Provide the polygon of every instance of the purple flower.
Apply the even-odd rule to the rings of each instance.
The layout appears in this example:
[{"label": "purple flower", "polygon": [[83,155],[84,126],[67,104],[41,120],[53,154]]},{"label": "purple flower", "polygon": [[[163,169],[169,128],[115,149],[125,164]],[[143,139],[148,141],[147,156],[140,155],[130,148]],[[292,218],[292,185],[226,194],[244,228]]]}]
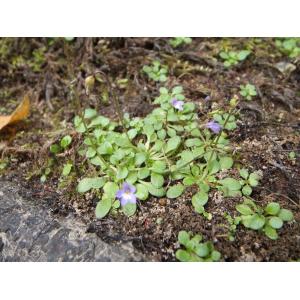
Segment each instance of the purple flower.
[{"label": "purple flower", "polygon": [[215,122],[214,120],[209,122],[206,125],[206,127],[213,131],[214,133],[218,134],[222,128],[222,126],[217,122]]},{"label": "purple flower", "polygon": [[129,203],[136,203],[136,196],[134,193],[136,192],[136,188],[132,185],[128,183],[124,182],[126,183],[123,183],[122,189],[118,190],[116,194],[116,196],[120,201],[121,205],[124,206]]},{"label": "purple flower", "polygon": [[177,98],[173,98],[171,101],[171,105],[176,109],[182,111],[183,109],[184,102],[176,99]]}]

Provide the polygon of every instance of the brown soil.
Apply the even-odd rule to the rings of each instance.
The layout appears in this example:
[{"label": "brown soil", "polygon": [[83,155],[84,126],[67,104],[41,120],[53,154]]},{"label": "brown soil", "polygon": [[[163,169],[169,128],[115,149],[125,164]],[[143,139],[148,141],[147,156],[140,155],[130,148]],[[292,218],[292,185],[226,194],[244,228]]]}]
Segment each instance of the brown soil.
[{"label": "brown soil", "polygon": [[[50,44],[47,39],[20,39],[0,39],[0,46],[7,42],[9,49],[4,58],[0,48],[0,114],[11,112],[25,92],[31,91],[32,111],[30,118],[23,123],[0,132],[0,156],[9,164],[4,170],[0,170],[0,175],[22,183],[30,189],[30,194],[46,202],[54,213],[66,215],[71,212],[86,221],[89,231],[95,231],[103,239],[113,243],[123,240],[131,240],[135,246],[156,261],[173,261],[178,247],[177,235],[180,230],[190,230],[212,240],[225,261],[287,261],[300,259],[300,186],[300,109],[300,63],[283,56],[275,47],[273,39],[225,39],[205,38],[193,39],[192,44],[173,51],[165,38],[78,39],[68,44],[61,39]],[[120,214],[96,221],[94,217],[94,209],[98,200],[91,193],[84,197],[75,193],[77,173],[83,174],[79,167],[67,182],[61,182],[59,166],[69,158],[88,171],[76,153],[76,147],[80,141],[71,124],[78,108],[68,87],[71,80],[77,77],[77,87],[82,107],[94,106],[103,114],[112,118],[117,118],[113,106],[99,101],[99,96],[108,92],[104,84],[99,84],[91,97],[86,97],[83,83],[86,76],[98,70],[105,72],[113,83],[122,78],[129,78],[126,89],[114,84],[113,88],[117,94],[124,112],[129,112],[131,116],[143,116],[152,110],[151,100],[158,94],[159,84],[151,83],[141,72],[141,67],[154,58],[159,58],[170,67],[170,74],[166,86],[183,85],[187,97],[198,105],[199,116],[203,119],[214,103],[221,105],[239,91],[239,85],[250,82],[256,85],[259,95],[251,102],[246,102],[241,106],[239,126],[230,136],[235,150],[235,160],[252,170],[260,170],[264,173],[262,182],[254,191],[253,197],[261,206],[271,201],[277,201],[284,207],[292,210],[296,219],[279,230],[279,240],[273,241],[257,232],[238,227],[234,243],[227,239],[228,229],[223,213],[236,214],[235,206],[242,199],[234,198],[223,198],[214,191],[205,209],[213,215],[211,222],[194,212],[191,204],[192,188],[176,200],[151,198],[141,204],[136,215],[130,218]],[[49,155],[49,145],[68,132],[73,136],[73,146],[65,157],[60,157],[45,184],[40,183],[41,170],[45,168]],[[218,58],[219,50],[227,46],[238,49],[251,48],[254,53],[245,62],[227,71]],[[45,58],[39,65],[40,70],[35,70],[31,52],[46,45]],[[293,62],[296,68],[291,74],[282,74],[275,68],[276,62]],[[288,153],[293,150],[298,155],[295,161],[288,160]],[[22,57],[25,62],[13,66],[16,57]],[[210,94],[212,100],[207,105],[203,105],[203,99]],[[50,101],[46,101],[46,93],[51,93]]]}]

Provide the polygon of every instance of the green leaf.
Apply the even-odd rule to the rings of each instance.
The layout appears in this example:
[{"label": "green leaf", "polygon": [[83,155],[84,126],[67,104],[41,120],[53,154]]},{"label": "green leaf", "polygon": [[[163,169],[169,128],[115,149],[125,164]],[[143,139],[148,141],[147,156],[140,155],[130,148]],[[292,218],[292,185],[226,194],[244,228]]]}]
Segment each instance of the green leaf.
[{"label": "green leaf", "polygon": [[251,173],[248,180],[250,185],[253,187],[257,186],[258,184],[258,180],[259,182],[260,176],[256,173]]},{"label": "green leaf", "polygon": [[57,144],[52,144],[50,147],[50,152],[54,154],[56,154],[60,152],[61,151],[61,147]]},{"label": "green leaf", "polygon": [[277,231],[273,228],[270,226],[266,225],[263,230],[264,232],[267,236],[268,237],[273,240],[276,240],[278,237]]},{"label": "green leaf", "polygon": [[211,175],[217,173],[220,169],[220,165],[218,161],[216,160],[212,160],[208,165],[209,174]]},{"label": "green leaf", "polygon": [[176,149],[177,149],[181,142],[181,138],[178,136],[174,136],[170,138],[167,143],[166,152],[167,153]]},{"label": "green leaf", "polygon": [[221,253],[219,251],[213,250],[211,254],[211,259],[215,262],[219,261],[221,257]]},{"label": "green leaf", "polygon": [[193,161],[194,157],[193,153],[191,151],[185,150],[186,151],[182,151],[181,154],[180,152],[181,158],[184,162],[185,163],[187,163]]},{"label": "green leaf", "polygon": [[70,173],[73,165],[70,163],[66,163],[63,168],[62,175],[64,176],[68,176]]},{"label": "green leaf", "polygon": [[86,128],[83,122],[82,118],[78,117],[80,116],[75,116],[74,120],[74,124],[76,131],[80,133],[84,133],[86,130]]},{"label": "green leaf", "polygon": [[229,169],[233,166],[233,159],[230,157],[221,157],[219,163],[220,161],[220,166],[222,170]]},{"label": "green leaf", "polygon": [[125,215],[127,215],[129,217],[135,214],[137,207],[138,206],[134,203],[127,203],[122,209]]},{"label": "green leaf", "polygon": [[149,194],[149,192],[147,186],[142,184],[137,184],[136,187],[137,191],[136,192],[136,197],[140,200],[146,200],[148,198]]},{"label": "green leaf", "polygon": [[247,205],[243,204],[240,204],[236,206],[236,210],[242,214],[243,215],[252,215],[254,213],[252,209]]},{"label": "green leaf", "polygon": [[246,58],[251,52],[247,50],[243,50],[238,53],[238,58],[240,61],[246,59]]},{"label": "green leaf", "polygon": [[148,156],[144,153],[136,153],[135,158],[135,165],[138,166],[139,166],[144,163],[147,157]]},{"label": "green leaf", "polygon": [[86,157],[89,158],[93,158],[96,154],[96,150],[94,148],[90,147],[89,147],[86,153]]},{"label": "green leaf", "polygon": [[198,138],[190,138],[192,139],[187,139],[185,142],[186,147],[189,147],[200,146],[204,143]]},{"label": "green leaf", "polygon": [[105,182],[105,180],[104,178],[96,177],[94,178],[83,178],[79,183],[77,187],[77,191],[80,193],[84,193],[90,190],[91,189],[99,189],[104,186]]},{"label": "green leaf", "polygon": [[116,177],[118,180],[125,179],[127,176],[129,172],[128,171],[127,167],[125,166],[118,168],[117,171]]},{"label": "green leaf", "polygon": [[163,197],[165,194],[165,189],[163,188],[157,188],[150,183],[150,185],[148,182],[147,187],[150,194],[156,197]]},{"label": "green leaf", "polygon": [[180,249],[176,251],[176,257],[179,261],[184,262],[190,262],[192,259],[191,255],[187,251]]},{"label": "green leaf", "polygon": [[107,141],[103,142],[97,149],[97,152],[101,155],[110,154],[114,153],[112,152],[114,151],[111,143]]},{"label": "green leaf", "polygon": [[285,209],[281,209],[278,215],[279,218],[283,221],[292,221],[294,218],[293,213],[289,210]]},{"label": "green leaf", "polygon": [[106,196],[111,198],[114,199],[117,191],[119,190],[119,188],[117,184],[113,182],[107,182],[103,187],[104,193]]},{"label": "green leaf", "polygon": [[202,244],[198,244],[195,249],[195,253],[199,256],[202,257],[206,257],[209,253],[209,248],[207,243],[200,243]]},{"label": "green leaf", "polygon": [[194,206],[195,211],[200,214],[203,214],[205,211],[204,207],[200,205],[196,206]]},{"label": "green leaf", "polygon": [[163,174],[166,168],[166,162],[164,161],[155,161],[152,166],[151,170],[152,170],[157,173],[161,174],[162,172]]},{"label": "green leaf", "polygon": [[280,206],[279,204],[275,202],[272,202],[268,204],[265,209],[266,213],[268,213],[270,215],[276,215],[278,214],[280,210]]},{"label": "green leaf", "polygon": [[283,226],[283,222],[281,218],[275,216],[270,218],[268,223],[272,228],[277,229],[281,228]]},{"label": "green leaf", "polygon": [[147,168],[143,168],[142,170],[141,168],[138,172],[138,177],[139,179],[143,179],[147,178],[150,174],[150,170]]},{"label": "green leaf", "polygon": [[137,171],[130,171],[127,177],[126,176],[126,181],[129,183],[134,184],[138,179],[137,175]]},{"label": "green leaf", "polygon": [[110,122],[111,121],[107,118],[103,116],[99,116],[95,118],[94,118],[88,126],[88,128],[94,127],[100,125],[102,127],[106,127]]},{"label": "green leaf", "polygon": [[[252,216],[243,216],[243,220],[242,218],[243,223],[246,227],[250,228],[254,230],[258,230],[262,228],[264,226],[265,222],[265,218],[262,216],[256,214]],[[250,217],[245,224],[245,217]],[[247,223],[247,226],[246,225]]]},{"label": "green leaf", "polygon": [[203,191],[199,191],[199,192],[195,194],[192,198],[192,203],[194,207],[200,206],[204,206],[207,203],[208,199],[208,195],[207,193]]},{"label": "green leaf", "polygon": [[237,180],[233,178],[226,178],[219,181],[219,183],[220,183],[224,186],[228,188],[228,189],[232,191],[236,191],[241,189],[241,185],[238,180]]},{"label": "green leaf", "polygon": [[177,184],[177,185],[172,186],[168,189],[167,193],[167,197],[172,199],[175,198],[179,197],[184,191],[185,187],[181,184]]},{"label": "green leaf", "polygon": [[112,205],[112,201],[111,198],[107,197],[102,197],[102,198],[98,203],[96,207],[96,209],[95,214],[96,212],[96,218],[100,219],[104,217],[108,214],[110,210]]},{"label": "green leaf", "polygon": [[186,246],[188,242],[190,239],[190,235],[185,231],[180,231],[178,234],[178,239],[179,243],[185,246]]},{"label": "green leaf", "polygon": [[84,118],[89,119],[93,118],[97,115],[97,111],[95,109],[87,108],[86,110],[85,108],[84,114]]},{"label": "green leaf", "polygon": [[159,188],[163,186],[164,182],[164,177],[162,175],[152,172],[151,175],[151,182],[153,185],[154,186],[157,188]]},{"label": "green leaf", "polygon": [[72,141],[72,137],[70,135],[66,135],[68,136],[63,137],[60,142],[60,146],[64,149],[65,149],[70,145]]},{"label": "green leaf", "polygon": [[121,205],[119,200],[116,200],[114,201],[112,206],[114,207],[112,208],[118,209],[120,206]]},{"label": "green leaf", "polygon": [[194,184],[195,184],[196,180],[194,177],[190,176],[186,177],[183,179],[183,184],[186,186],[190,186]]},{"label": "green leaf", "polygon": [[252,188],[248,185],[245,185],[242,189],[242,191],[243,195],[248,196],[250,196],[252,192]]}]

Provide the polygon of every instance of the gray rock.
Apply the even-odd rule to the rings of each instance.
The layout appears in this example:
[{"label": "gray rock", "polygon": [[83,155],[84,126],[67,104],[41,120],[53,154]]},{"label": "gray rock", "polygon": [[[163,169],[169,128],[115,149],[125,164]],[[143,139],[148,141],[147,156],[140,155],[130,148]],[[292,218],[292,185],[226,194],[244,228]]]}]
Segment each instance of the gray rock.
[{"label": "gray rock", "polygon": [[54,217],[47,207],[31,199],[26,199],[20,195],[21,188],[14,183],[6,181],[0,180],[0,261],[60,261],[71,261],[75,262],[84,261],[142,261],[146,259],[134,249],[130,242],[116,245],[110,245],[104,242],[93,233],[86,233],[87,226],[73,216],[63,217]]}]

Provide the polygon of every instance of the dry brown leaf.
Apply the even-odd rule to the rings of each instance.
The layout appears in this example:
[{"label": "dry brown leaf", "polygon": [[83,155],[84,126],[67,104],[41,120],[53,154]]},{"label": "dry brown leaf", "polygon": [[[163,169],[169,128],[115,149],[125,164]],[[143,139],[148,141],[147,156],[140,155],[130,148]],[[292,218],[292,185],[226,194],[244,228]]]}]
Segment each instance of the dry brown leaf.
[{"label": "dry brown leaf", "polygon": [[5,126],[24,120],[29,115],[30,107],[30,100],[28,95],[25,95],[22,101],[12,114],[8,116],[0,116],[0,130],[2,130]]}]

